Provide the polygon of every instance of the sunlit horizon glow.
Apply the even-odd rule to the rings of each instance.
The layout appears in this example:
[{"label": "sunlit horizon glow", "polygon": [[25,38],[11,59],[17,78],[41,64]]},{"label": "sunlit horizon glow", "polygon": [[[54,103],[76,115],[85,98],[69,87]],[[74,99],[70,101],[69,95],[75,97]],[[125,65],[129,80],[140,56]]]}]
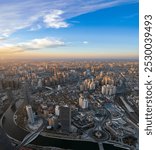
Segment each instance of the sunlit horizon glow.
[{"label": "sunlit horizon glow", "polygon": [[1,56],[0,59],[29,59],[27,58],[34,59],[41,59],[46,58],[44,59],[49,58],[49,59],[52,58],[85,58],[83,59],[88,58],[102,58],[106,59],[110,58],[114,59],[119,58],[119,59],[126,58],[124,59],[128,58],[131,59],[135,58],[136,59],[138,58],[138,54],[136,53],[121,53],[123,54],[116,53],[112,54],[108,53],[103,53],[99,54],[95,53],[96,54],[82,53],[84,54],[80,53],[76,53],[72,54],[62,53],[56,54],[58,53],[48,53],[32,52],[24,52],[21,54],[22,53],[13,54],[15,55],[9,54],[10,53]]},{"label": "sunlit horizon glow", "polygon": [[[13,1],[7,0],[5,2],[1,2],[0,9],[0,22],[1,20],[0,29],[0,59],[24,59],[31,58],[29,59],[50,58],[133,58],[138,58],[138,15],[139,11],[138,6],[138,0],[129,0],[125,1],[121,0],[101,0],[99,1],[95,0],[89,1],[91,0],[82,1],[72,0],[67,3],[63,0],[57,1],[43,0],[28,0],[25,2],[18,0]],[[29,8],[29,12],[25,11]]]}]

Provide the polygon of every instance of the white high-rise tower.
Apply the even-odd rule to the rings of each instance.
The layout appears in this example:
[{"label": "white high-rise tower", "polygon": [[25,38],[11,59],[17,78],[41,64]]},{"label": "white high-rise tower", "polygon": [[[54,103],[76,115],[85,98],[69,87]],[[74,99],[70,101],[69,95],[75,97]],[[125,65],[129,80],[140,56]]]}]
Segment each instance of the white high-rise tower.
[{"label": "white high-rise tower", "polygon": [[28,121],[32,124],[34,123],[34,116],[31,105],[27,105],[26,108],[27,113],[28,117]]}]

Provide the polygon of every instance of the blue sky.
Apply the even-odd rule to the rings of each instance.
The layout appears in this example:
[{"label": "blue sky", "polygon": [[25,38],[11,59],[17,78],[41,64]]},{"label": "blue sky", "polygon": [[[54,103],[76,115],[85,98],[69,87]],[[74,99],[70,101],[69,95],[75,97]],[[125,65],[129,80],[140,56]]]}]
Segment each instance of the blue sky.
[{"label": "blue sky", "polygon": [[39,55],[41,56],[68,57],[116,57],[138,57],[138,37],[139,15],[139,5],[137,0],[68,0],[68,4],[66,0],[47,0],[43,1],[39,0],[28,0],[25,2],[18,0],[10,1],[12,0],[0,1],[0,14],[1,12],[0,21],[0,54],[4,57],[11,55],[17,57],[23,56],[27,57],[33,54],[32,57]]}]

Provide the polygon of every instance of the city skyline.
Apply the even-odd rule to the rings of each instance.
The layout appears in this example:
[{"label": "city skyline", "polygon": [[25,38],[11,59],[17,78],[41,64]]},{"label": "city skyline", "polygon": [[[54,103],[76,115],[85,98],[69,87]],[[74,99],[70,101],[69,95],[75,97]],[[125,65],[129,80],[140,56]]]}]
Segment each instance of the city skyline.
[{"label": "city skyline", "polygon": [[138,58],[138,26],[139,18],[138,0],[129,0],[125,1],[121,0],[107,0],[77,1],[70,0],[67,4],[64,0],[54,1],[47,0],[43,1],[37,0],[33,1],[29,0],[25,2],[17,0],[13,2],[9,0],[1,2],[0,11],[1,15],[0,18],[1,22],[0,29],[0,58],[5,59],[9,58],[11,59],[16,58],[20,59],[29,58],[94,58]]}]

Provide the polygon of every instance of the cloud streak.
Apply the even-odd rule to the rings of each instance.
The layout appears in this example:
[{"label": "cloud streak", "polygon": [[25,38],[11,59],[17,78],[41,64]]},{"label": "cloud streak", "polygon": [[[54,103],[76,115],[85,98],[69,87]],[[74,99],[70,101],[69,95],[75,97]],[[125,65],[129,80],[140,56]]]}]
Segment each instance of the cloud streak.
[{"label": "cloud streak", "polygon": [[11,35],[13,33],[21,29],[29,28],[30,31],[41,29],[41,27],[46,28],[65,28],[69,26],[69,23],[66,22],[66,20],[80,15],[94,11],[105,8],[113,7],[118,5],[131,3],[138,2],[138,0],[84,0],[68,0],[68,2],[64,0],[52,0],[54,1],[48,0],[29,0],[25,1],[17,0],[11,1],[5,0],[7,1],[1,2],[0,9],[0,37],[7,37]]},{"label": "cloud streak", "polygon": [[22,48],[30,50],[35,50],[47,48],[52,48],[62,46],[66,45],[65,44],[64,42],[53,38],[44,38],[40,39],[34,39],[28,42],[22,43],[20,43],[16,46],[20,47],[24,47]]},{"label": "cloud streak", "polygon": [[17,53],[27,51],[37,50],[44,49],[56,48],[57,47],[63,46],[66,44],[62,41],[57,39],[47,37],[47,38],[38,39],[34,39],[30,41],[21,43],[18,43],[14,45],[12,44],[6,44],[2,46],[0,46],[0,54],[6,54]]}]

